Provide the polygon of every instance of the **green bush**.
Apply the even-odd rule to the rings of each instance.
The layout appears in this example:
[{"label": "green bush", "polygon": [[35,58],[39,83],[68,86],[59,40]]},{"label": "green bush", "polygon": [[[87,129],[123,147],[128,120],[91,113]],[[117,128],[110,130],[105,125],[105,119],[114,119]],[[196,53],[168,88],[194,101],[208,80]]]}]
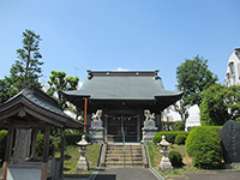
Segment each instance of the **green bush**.
[{"label": "green bush", "polygon": [[4,157],[6,144],[7,135],[7,131],[3,130],[1,130],[0,133],[0,164],[2,159],[3,161]]},{"label": "green bush", "polygon": [[74,130],[67,130],[69,131],[65,131],[65,139],[66,145],[77,145],[75,144],[81,140],[82,133],[80,131]]},{"label": "green bush", "polygon": [[178,145],[182,145],[185,144],[186,138],[187,138],[187,134],[178,134],[175,139],[174,143]]},{"label": "green bush", "polygon": [[[44,143],[44,135],[42,133],[38,133],[37,138],[36,146],[35,148],[37,149],[35,149],[37,157],[42,157],[43,153]],[[50,143],[49,148],[49,154],[51,157],[54,153],[54,151],[57,147],[56,143],[54,143],[52,138],[50,138],[50,142],[48,143]]]},{"label": "green bush", "polygon": [[181,121],[177,122],[175,122],[173,126],[173,130],[178,131],[184,131],[185,129],[185,123]]},{"label": "green bush", "polygon": [[170,162],[171,162],[173,167],[182,167],[183,166],[182,157],[180,153],[176,151],[170,151],[169,156]]},{"label": "green bush", "polygon": [[166,137],[166,140],[171,143],[174,144],[175,142],[175,140],[176,136],[182,134],[187,136],[188,134],[187,132],[183,131],[159,131],[161,132],[157,132],[154,137],[153,139],[154,143],[158,143],[160,142],[163,135],[167,136]]},{"label": "green bush", "polygon": [[186,144],[186,149],[188,154],[192,157],[194,166],[197,167],[205,169],[209,169],[222,168],[223,166],[222,162],[223,160],[223,154],[221,145],[220,134],[220,127],[214,126],[203,126],[201,127],[193,128],[190,132],[189,136],[187,137]]}]

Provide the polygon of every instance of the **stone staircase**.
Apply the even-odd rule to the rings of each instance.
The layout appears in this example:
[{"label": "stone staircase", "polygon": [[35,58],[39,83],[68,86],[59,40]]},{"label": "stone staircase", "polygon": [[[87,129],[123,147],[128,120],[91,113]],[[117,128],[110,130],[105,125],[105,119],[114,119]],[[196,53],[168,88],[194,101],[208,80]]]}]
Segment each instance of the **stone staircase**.
[{"label": "stone staircase", "polygon": [[143,152],[142,146],[139,144],[134,145],[128,144],[122,145],[112,144],[108,144],[106,149],[105,160],[105,165],[107,168],[118,167],[145,167],[144,164],[144,156],[143,156],[145,152]]}]

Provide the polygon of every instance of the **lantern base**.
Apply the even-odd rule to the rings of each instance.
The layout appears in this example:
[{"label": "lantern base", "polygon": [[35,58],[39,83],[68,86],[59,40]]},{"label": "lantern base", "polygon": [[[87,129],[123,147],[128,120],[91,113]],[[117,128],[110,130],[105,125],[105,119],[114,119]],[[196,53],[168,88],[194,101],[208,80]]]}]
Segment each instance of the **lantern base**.
[{"label": "lantern base", "polygon": [[80,156],[77,166],[77,171],[88,171],[89,169],[89,164],[86,157]]},{"label": "lantern base", "polygon": [[159,166],[160,170],[164,171],[167,170],[173,169],[172,165],[168,157],[163,156],[162,158]]}]

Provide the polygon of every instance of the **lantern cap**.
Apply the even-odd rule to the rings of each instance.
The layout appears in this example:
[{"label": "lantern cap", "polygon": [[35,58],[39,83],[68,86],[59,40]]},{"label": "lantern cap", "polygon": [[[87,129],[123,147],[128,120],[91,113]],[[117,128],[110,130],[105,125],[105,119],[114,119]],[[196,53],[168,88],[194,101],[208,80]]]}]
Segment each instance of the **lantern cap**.
[{"label": "lantern cap", "polygon": [[166,139],[165,135],[163,135],[162,138],[161,142],[159,144],[162,146],[170,146],[170,144]]},{"label": "lantern cap", "polygon": [[89,144],[86,140],[86,138],[85,134],[83,134],[80,141],[76,144],[80,146],[85,146]]}]

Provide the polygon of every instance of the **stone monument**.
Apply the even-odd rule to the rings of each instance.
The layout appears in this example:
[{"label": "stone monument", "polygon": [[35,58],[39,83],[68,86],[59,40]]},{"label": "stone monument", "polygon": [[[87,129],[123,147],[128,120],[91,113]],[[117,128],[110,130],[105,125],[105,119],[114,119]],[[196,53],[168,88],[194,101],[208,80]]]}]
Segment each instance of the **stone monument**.
[{"label": "stone monument", "polygon": [[76,144],[80,147],[80,155],[79,160],[77,166],[77,171],[85,170],[85,171],[89,170],[89,165],[88,161],[86,157],[86,150],[88,143],[85,138],[85,135],[82,135],[82,137],[81,141]]},{"label": "stone monument", "polygon": [[151,114],[150,110],[144,110],[145,121],[144,122],[144,127],[142,128],[143,136],[142,140],[143,142],[147,142],[152,140],[158,128],[156,127],[155,118],[155,114],[153,113]]},{"label": "stone monument", "polygon": [[226,163],[239,163],[240,161],[240,124],[235,121],[231,120],[228,120],[224,125],[221,131],[221,137],[223,148],[224,155],[224,159]]},{"label": "stone monument", "polygon": [[91,125],[89,131],[90,138],[93,143],[103,143],[104,139],[104,131],[103,124],[101,119],[102,115],[102,110],[97,110],[97,112],[92,114],[92,118]]},{"label": "stone monument", "polygon": [[161,142],[159,144],[161,147],[160,153],[162,154],[162,158],[159,166],[160,170],[164,170],[162,171],[168,170],[173,168],[171,163],[168,157],[168,148],[170,145],[171,144],[167,141],[166,140],[165,136],[163,134]]}]

